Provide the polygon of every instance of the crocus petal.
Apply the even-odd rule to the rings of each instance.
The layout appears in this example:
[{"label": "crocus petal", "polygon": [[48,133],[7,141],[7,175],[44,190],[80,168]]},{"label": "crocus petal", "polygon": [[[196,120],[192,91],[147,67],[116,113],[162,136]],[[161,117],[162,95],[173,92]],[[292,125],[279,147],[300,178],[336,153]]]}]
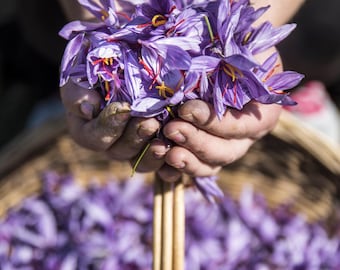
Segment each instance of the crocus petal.
[{"label": "crocus petal", "polygon": [[183,101],[184,96],[184,92],[182,91],[178,91],[176,92],[175,92],[173,96],[168,99],[168,103],[171,105],[176,105]]},{"label": "crocus petal", "polygon": [[267,58],[263,64],[261,65],[259,69],[258,69],[254,72],[258,77],[263,78],[264,78],[267,73],[271,71],[274,66],[277,62],[278,58],[278,52],[274,52],[271,56]]},{"label": "crocus petal", "polygon": [[131,108],[131,114],[134,116],[138,116],[151,117],[155,116],[161,112],[167,104],[167,101],[152,97],[144,97],[146,98],[137,99],[132,103]]},{"label": "crocus petal", "polygon": [[298,73],[293,71],[285,71],[280,73],[272,75],[267,81],[266,84],[270,86],[272,89],[277,90],[283,90],[290,89],[298,85],[304,77],[304,75]]},{"label": "crocus petal", "polygon": [[242,9],[241,11],[240,20],[235,30],[236,33],[244,31],[247,31],[253,23],[265,13],[270,7],[271,6],[262,7],[256,10],[255,11],[253,7],[246,6],[248,7]]},{"label": "crocus petal", "polygon": [[118,22],[118,20],[117,16],[115,12],[115,8],[114,1],[110,0],[109,1],[105,0],[100,1],[101,5],[99,5],[96,1],[90,0],[78,0],[79,3],[89,11],[97,18],[102,21],[104,21],[107,25],[111,26],[115,26]]},{"label": "crocus petal", "polygon": [[160,47],[160,51],[164,51],[162,49],[164,48],[165,52],[166,50],[166,54],[164,57],[165,60],[167,65],[170,69],[175,68],[175,69],[188,70],[191,64],[191,57],[189,53],[177,46],[169,45],[168,45],[161,48]]},{"label": "crocus petal", "polygon": [[266,50],[272,47],[280,42],[284,39],[296,28],[296,24],[287,24],[277,28],[273,28],[270,22],[265,22],[254,35],[253,40],[250,44],[249,48],[253,54],[257,54]]},{"label": "crocus petal", "polygon": [[144,48],[145,54],[157,60],[157,56],[161,56],[163,60],[163,64],[170,69],[180,69],[185,70],[189,69],[191,62],[191,57],[188,52],[179,47],[175,45],[164,43],[158,40],[153,42],[142,42],[143,47],[142,48],[142,54],[144,58],[143,51]]},{"label": "crocus petal", "polygon": [[195,71],[200,72],[203,70],[207,71],[208,72],[214,70],[219,64],[221,60],[221,59],[211,56],[199,56],[192,58],[190,69],[190,71]]},{"label": "crocus petal", "polygon": [[65,85],[67,81],[69,76],[68,72],[74,61],[83,44],[84,38],[84,34],[80,34],[75,36],[72,40],[70,40],[65,49],[61,64],[61,71],[60,86],[61,86]]},{"label": "crocus petal", "polygon": [[290,106],[291,105],[296,105],[297,103],[290,98],[287,94],[278,94],[273,93],[265,95],[256,97],[255,100],[263,104],[272,104],[276,103],[278,104]]},{"label": "crocus petal", "polygon": [[219,119],[221,119],[225,112],[225,107],[223,104],[223,98],[222,94],[224,91],[225,90],[221,88],[220,79],[217,72],[215,86],[213,90],[213,101],[215,112]]},{"label": "crocus petal", "polygon": [[220,38],[223,40],[225,40],[226,39],[228,34],[228,30],[230,30],[230,26],[229,22],[230,18],[228,15],[230,14],[230,1],[220,1],[218,8],[217,21],[217,29],[219,33]]},{"label": "crocus petal", "polygon": [[224,61],[229,64],[230,64],[235,67],[236,67],[242,71],[243,70],[250,70],[253,68],[258,66],[259,64],[252,59],[249,59],[249,57],[245,57],[244,55],[240,54],[235,54],[228,57],[224,58]]},{"label": "crocus petal", "polygon": [[124,56],[124,70],[125,82],[128,92],[132,99],[133,100],[137,98],[140,94],[139,90],[143,87],[141,75],[140,70],[141,68],[137,60],[137,57],[135,53],[130,50],[126,50]]},{"label": "crocus petal", "polygon": [[200,40],[196,38],[196,36],[193,38],[189,38],[188,36],[182,37],[178,36],[180,37],[174,37],[161,39],[157,40],[157,44],[161,45],[161,44],[170,46],[174,46],[174,45],[180,48],[182,52],[185,51],[192,51],[196,52],[200,50]]},{"label": "crocus petal", "polygon": [[195,177],[193,180],[195,183],[197,187],[202,193],[206,199],[210,202],[215,202],[216,199],[220,199],[224,197],[224,194],[221,189],[217,184],[216,182],[217,178],[216,176],[211,176],[213,177]]},{"label": "crocus petal", "polygon": [[72,21],[64,26],[59,32],[59,35],[65,39],[68,40],[72,39],[76,35],[82,32],[88,32],[93,31],[103,26],[102,25],[101,23],[90,22],[78,21]]}]

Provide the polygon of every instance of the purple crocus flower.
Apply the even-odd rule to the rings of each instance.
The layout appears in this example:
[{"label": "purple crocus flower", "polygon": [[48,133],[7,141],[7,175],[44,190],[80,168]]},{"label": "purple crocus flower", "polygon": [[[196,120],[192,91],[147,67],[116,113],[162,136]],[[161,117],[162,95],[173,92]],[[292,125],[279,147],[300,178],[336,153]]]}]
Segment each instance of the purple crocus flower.
[{"label": "purple crocus flower", "polygon": [[183,90],[184,76],[182,71],[190,69],[191,59],[189,53],[177,46],[165,43],[162,42],[162,39],[158,39],[152,42],[141,42],[142,46],[141,51],[141,62],[144,68],[143,72],[145,77],[143,90],[134,102],[131,107],[133,115],[140,115],[146,117],[154,116],[169,112],[169,106],[173,106],[178,104],[183,101],[184,95]]},{"label": "purple crocus flower", "polygon": [[[105,101],[109,102],[118,101],[122,102],[125,101],[131,103],[134,96],[132,91],[128,92],[125,83],[125,78],[131,79],[131,73],[136,74],[133,69],[133,63],[135,63],[131,57],[131,55],[127,55],[127,52],[125,52],[123,44],[112,42],[104,42],[106,43],[95,48],[87,54],[87,75],[88,81],[92,88],[99,87],[103,96]],[[130,66],[124,74],[123,70],[125,69],[125,63],[127,59],[131,62],[127,64]]]},{"label": "purple crocus flower", "polygon": [[[150,4],[146,3],[137,7],[135,15],[135,23],[131,22],[129,24],[134,24],[137,28],[142,29],[141,39],[153,39],[153,37],[162,38],[162,42],[169,44],[175,44],[185,50],[189,50],[194,53],[199,53],[200,49],[199,45],[202,41],[202,37],[204,29],[203,20],[203,14],[198,13],[197,11],[188,7],[182,10],[178,10],[174,1],[163,1],[153,0]],[[174,39],[169,39],[170,36]]]},{"label": "purple crocus flower", "polygon": [[124,68],[123,54],[121,48],[121,44],[110,42],[112,43],[107,43],[95,48],[87,54],[87,63],[88,81],[92,87],[100,80],[104,81],[109,82],[113,81],[116,87],[119,88],[121,87],[121,81],[119,77],[119,74]]}]

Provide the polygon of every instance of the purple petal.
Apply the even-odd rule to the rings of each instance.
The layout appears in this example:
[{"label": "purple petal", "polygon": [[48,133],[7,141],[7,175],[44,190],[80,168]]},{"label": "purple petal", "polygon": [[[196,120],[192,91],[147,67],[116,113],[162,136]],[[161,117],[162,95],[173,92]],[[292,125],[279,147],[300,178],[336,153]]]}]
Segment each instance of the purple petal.
[{"label": "purple petal", "polygon": [[266,84],[269,85],[272,89],[277,90],[283,90],[290,89],[297,86],[301,81],[304,77],[304,75],[298,73],[293,71],[285,71],[280,73],[272,75],[267,81]]},{"label": "purple petal", "polygon": [[192,58],[190,69],[190,71],[195,71],[202,72],[203,70],[208,72],[214,70],[219,64],[221,60],[221,59],[215,57],[209,56],[199,56]]},{"label": "purple petal", "polygon": [[131,108],[131,115],[136,116],[152,117],[157,115],[158,114],[163,111],[164,107],[167,105],[167,101],[152,97],[146,97],[141,99],[137,99],[132,103]]},{"label": "purple petal", "polygon": [[224,194],[221,189],[217,184],[216,182],[217,178],[216,176],[212,176],[210,177],[195,177],[193,180],[195,184],[198,189],[206,199],[210,202],[215,202],[215,199],[219,199],[223,198]]},{"label": "purple petal", "polygon": [[69,77],[68,73],[70,68],[73,64],[76,57],[80,50],[83,45],[84,38],[84,34],[80,34],[75,36],[72,40],[70,40],[65,49],[61,64],[61,71],[60,86],[61,86],[65,85]]},{"label": "purple petal", "polygon": [[242,71],[243,70],[250,70],[253,68],[258,66],[259,64],[252,59],[249,59],[249,57],[245,57],[244,55],[240,54],[234,54],[234,55],[224,58],[224,61],[229,64],[230,64],[235,67],[236,67]]},{"label": "purple petal", "polygon": [[269,22],[265,22],[254,35],[253,38],[253,42],[250,42],[250,44],[249,48],[253,54],[257,54],[266,50],[274,46],[279,43],[284,39],[296,28],[296,24],[287,24],[280,27],[274,28],[272,26]]},{"label": "purple petal", "polygon": [[73,39],[75,35],[77,35],[80,33],[84,32],[88,32],[93,31],[103,26],[101,23],[88,22],[80,21],[72,21],[64,26],[59,32],[59,35],[67,40]]}]

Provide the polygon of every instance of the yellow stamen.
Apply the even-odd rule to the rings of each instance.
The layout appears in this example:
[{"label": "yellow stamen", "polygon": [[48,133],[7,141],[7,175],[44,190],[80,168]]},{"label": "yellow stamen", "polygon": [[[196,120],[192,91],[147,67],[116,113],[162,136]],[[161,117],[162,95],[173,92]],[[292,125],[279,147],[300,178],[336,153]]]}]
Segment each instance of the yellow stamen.
[{"label": "yellow stamen", "polygon": [[248,32],[245,36],[243,40],[242,45],[246,45],[250,38],[252,34],[252,32]]},{"label": "yellow stamen", "polygon": [[104,84],[105,89],[108,93],[110,90],[110,85],[108,81],[105,81]]},{"label": "yellow stamen", "polygon": [[232,78],[233,83],[234,82],[236,78],[234,70],[229,68],[230,67],[223,67],[223,71]]},{"label": "yellow stamen", "polygon": [[241,77],[243,77],[243,75],[242,71],[235,67],[227,63],[225,63],[225,65],[223,67],[223,71],[228,75],[231,77],[233,82],[236,80],[236,74],[237,74]]},{"label": "yellow stamen", "polygon": [[102,14],[101,18],[104,22],[109,16],[109,15],[108,11],[107,11],[103,9],[103,10],[100,11]]},{"label": "yellow stamen", "polygon": [[166,17],[162,15],[158,14],[158,15],[153,16],[152,21],[152,25],[155,27],[157,27],[165,24],[167,21]]},{"label": "yellow stamen", "polygon": [[112,57],[110,58],[104,58],[103,61],[105,65],[112,65],[113,63],[113,58]]},{"label": "yellow stamen", "polygon": [[156,89],[158,89],[158,91],[159,95],[165,98],[168,98],[167,93],[171,95],[171,97],[174,93],[174,90],[169,87],[165,85],[164,81],[162,81],[162,84],[157,86],[156,85]]}]

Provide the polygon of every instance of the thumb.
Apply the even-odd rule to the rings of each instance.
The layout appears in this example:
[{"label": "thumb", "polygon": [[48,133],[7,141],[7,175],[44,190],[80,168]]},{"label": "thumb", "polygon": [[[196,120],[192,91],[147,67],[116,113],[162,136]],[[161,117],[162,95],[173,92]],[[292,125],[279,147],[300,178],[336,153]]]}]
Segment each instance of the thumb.
[{"label": "thumb", "polygon": [[92,120],[95,116],[99,114],[101,101],[102,100],[99,94],[95,90],[91,89],[87,89],[83,88],[76,84],[70,81],[66,84],[60,88],[61,99],[64,105],[67,112],[70,112],[79,117],[88,120]]}]

